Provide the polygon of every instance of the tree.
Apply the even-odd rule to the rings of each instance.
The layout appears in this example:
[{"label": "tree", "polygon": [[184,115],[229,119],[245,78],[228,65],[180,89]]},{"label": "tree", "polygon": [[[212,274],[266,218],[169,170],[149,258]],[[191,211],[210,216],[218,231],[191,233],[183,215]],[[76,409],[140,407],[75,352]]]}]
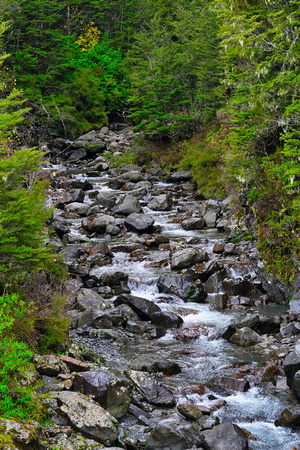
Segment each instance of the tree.
[{"label": "tree", "polygon": [[127,56],[127,65],[130,69],[132,117],[136,124],[138,129],[144,129],[148,135],[178,139],[192,133],[198,124],[212,117],[217,105],[214,89],[218,83],[218,63],[216,29],[214,14],[209,11],[208,5],[203,2],[193,1],[183,5],[179,0],[169,9],[163,4],[156,2],[157,9],[152,20],[147,21],[142,30],[135,35],[135,41]]}]

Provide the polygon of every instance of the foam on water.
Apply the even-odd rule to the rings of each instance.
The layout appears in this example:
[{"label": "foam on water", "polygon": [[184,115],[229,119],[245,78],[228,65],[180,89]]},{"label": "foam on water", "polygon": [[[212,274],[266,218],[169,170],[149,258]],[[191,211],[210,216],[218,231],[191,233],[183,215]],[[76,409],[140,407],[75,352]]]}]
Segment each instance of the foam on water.
[{"label": "foam on water", "polygon": [[249,450],[290,450],[294,446],[300,445],[300,436],[296,433],[289,429],[281,427],[276,427],[273,423],[263,422],[255,422],[253,423],[239,423],[238,425],[249,431],[257,440],[249,439]]}]

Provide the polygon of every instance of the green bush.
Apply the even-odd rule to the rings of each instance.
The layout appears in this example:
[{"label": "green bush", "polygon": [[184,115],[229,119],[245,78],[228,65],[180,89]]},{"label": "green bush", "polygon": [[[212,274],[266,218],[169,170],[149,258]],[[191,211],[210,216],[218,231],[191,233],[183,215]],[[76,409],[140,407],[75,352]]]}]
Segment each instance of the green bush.
[{"label": "green bush", "polygon": [[19,326],[24,330],[31,321],[33,311],[32,306],[26,307],[24,301],[20,300],[18,294],[13,294],[0,297],[0,415],[7,418],[26,420],[39,419],[42,413],[42,408],[39,404],[33,392],[36,385],[28,383],[28,371],[33,354],[27,343],[19,342]]}]

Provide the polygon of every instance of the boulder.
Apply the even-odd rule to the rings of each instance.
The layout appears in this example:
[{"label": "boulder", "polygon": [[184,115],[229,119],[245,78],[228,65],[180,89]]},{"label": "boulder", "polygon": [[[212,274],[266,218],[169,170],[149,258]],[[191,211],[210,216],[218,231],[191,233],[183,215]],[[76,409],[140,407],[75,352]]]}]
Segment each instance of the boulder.
[{"label": "boulder", "polygon": [[82,203],[84,200],[85,192],[81,189],[72,189],[68,191],[64,191],[60,193],[59,193],[55,201],[56,203],[57,208],[64,208],[65,205],[70,203],[77,202]]},{"label": "boulder", "polygon": [[294,350],[287,355],[283,361],[283,367],[285,374],[287,378],[287,383],[290,388],[292,387],[293,380],[295,375],[300,369],[300,341],[298,341],[296,345]]},{"label": "boulder", "polygon": [[68,210],[67,211],[75,213],[81,216],[85,216],[90,206],[84,203],[74,202],[71,203],[70,203],[64,208]]},{"label": "boulder", "polygon": [[292,392],[294,396],[297,400],[299,403],[300,401],[300,370],[298,370],[295,374],[293,379],[292,388],[291,386]]},{"label": "boulder", "polygon": [[277,418],[274,422],[275,426],[279,426],[286,427],[294,429],[295,428],[299,428],[300,424],[300,406],[296,405],[298,406],[290,406],[283,411],[278,419]]},{"label": "boulder", "polygon": [[242,327],[244,328],[239,329],[231,336],[230,341],[235,344],[241,347],[246,347],[255,345],[263,341],[263,338],[257,333],[250,328],[246,327]]},{"label": "boulder", "polygon": [[167,389],[160,383],[154,379],[149,378],[147,375],[142,372],[137,371],[133,370],[128,370],[127,373],[130,379],[134,384],[137,389],[144,399],[150,404],[158,406],[171,407],[175,406],[175,400],[172,393]]},{"label": "boulder", "polygon": [[289,307],[289,313],[292,314],[300,314],[300,299],[295,299],[291,301],[290,300]]},{"label": "boulder", "polygon": [[102,406],[102,407],[116,418],[122,417],[126,414],[132,399],[132,383],[118,371],[102,370],[98,369],[88,372],[75,374],[73,382],[73,388],[82,393],[88,395],[92,395],[94,400]]},{"label": "boulder", "polygon": [[146,214],[143,214],[133,213],[129,215],[128,216],[124,222],[127,229],[127,230],[142,234],[143,233],[151,233],[153,229],[154,221],[154,220],[150,215]]},{"label": "boulder", "polygon": [[181,298],[187,302],[200,302],[204,301],[207,297],[207,293],[200,287],[196,286],[193,282],[192,278],[188,275],[174,274],[161,275],[158,281],[158,285],[159,291],[168,294],[175,295]]},{"label": "boulder", "polygon": [[151,320],[153,314],[162,311],[156,304],[149,300],[141,297],[137,297],[129,294],[120,294],[114,302],[114,305],[117,306],[122,304],[126,304],[130,306],[134,312],[138,315],[141,320]]},{"label": "boulder", "polygon": [[77,293],[75,297],[76,301],[76,307],[82,311],[85,311],[89,309],[95,309],[100,310],[107,309],[109,306],[108,302],[100,295],[96,292],[90,289],[81,288]]},{"label": "boulder", "polygon": [[172,201],[171,197],[167,194],[161,194],[161,195],[153,197],[151,201],[147,204],[147,207],[153,210],[158,211],[166,211],[170,210],[172,205]]},{"label": "boulder", "polygon": [[115,220],[112,216],[105,214],[100,214],[102,213],[98,214],[94,217],[90,217],[86,219],[83,219],[82,223],[82,227],[86,229],[91,232],[95,232],[101,234],[102,234],[106,232],[106,227],[110,224],[114,224]]},{"label": "boulder", "polygon": [[226,423],[216,426],[211,430],[207,430],[202,433],[205,439],[206,444],[210,450],[248,450],[248,441],[246,433],[239,427],[235,424],[229,423]]},{"label": "boulder", "polygon": [[86,152],[84,148],[78,148],[77,150],[73,150],[70,156],[68,157],[67,162],[70,163],[78,161],[86,157]]},{"label": "boulder", "polygon": [[250,389],[250,385],[248,381],[243,378],[236,378],[229,376],[220,376],[222,377],[218,377],[213,380],[213,385],[216,386],[229,393],[241,392],[245,392],[249,390]]},{"label": "boulder", "polygon": [[114,192],[108,191],[100,191],[97,196],[96,198],[97,204],[102,206],[106,208],[112,209],[115,205],[116,201],[116,195]]},{"label": "boulder", "polygon": [[[38,438],[42,438],[42,430],[37,422],[22,424],[8,419],[0,418],[0,425],[1,435],[9,436],[12,438],[11,442],[4,440],[3,444],[7,445],[0,445],[2,450],[25,448],[38,448]],[[19,445],[16,448],[15,444]],[[11,446],[8,445],[11,444]]]},{"label": "boulder", "polygon": [[191,230],[199,230],[205,227],[205,222],[203,218],[190,218],[181,222],[181,224],[182,228],[188,231]]},{"label": "boulder", "polygon": [[179,365],[176,363],[172,361],[164,360],[159,360],[161,361],[156,361],[152,363],[149,369],[149,372],[154,373],[161,372],[165,375],[173,375],[181,373],[181,369]]},{"label": "boulder", "polygon": [[192,179],[192,173],[190,170],[178,169],[180,170],[170,173],[167,177],[167,182],[173,182],[175,183],[183,181],[188,181]]},{"label": "boulder", "polygon": [[206,261],[209,259],[207,252],[201,249],[193,248],[185,248],[187,249],[180,250],[172,254],[171,261],[171,268],[174,270],[180,270],[184,268],[190,267],[192,265]]},{"label": "boulder", "polygon": [[70,372],[66,364],[60,358],[55,355],[49,354],[51,355],[47,355],[37,356],[34,359],[35,367],[38,372],[43,375],[54,376],[55,376],[62,373],[68,373]]},{"label": "boulder", "polygon": [[146,442],[145,450],[184,450],[192,448],[197,448],[201,447],[203,440],[199,432],[199,427],[197,424],[189,423],[178,416],[172,416],[172,417],[162,420],[156,425],[149,435]]},{"label": "boulder", "polygon": [[168,329],[169,328],[179,328],[182,323],[183,323],[183,319],[179,316],[172,312],[161,311],[159,312],[153,313],[151,317],[151,323],[160,327]]},{"label": "boulder", "polygon": [[124,196],[123,196],[120,201],[115,207],[113,210],[113,214],[120,215],[128,216],[134,213],[139,214],[137,213],[142,213],[142,208],[138,199],[129,194],[128,194]]},{"label": "boulder", "polygon": [[227,278],[222,281],[222,286],[225,292],[230,296],[238,296],[238,295],[247,297],[251,299],[255,299],[258,300],[262,294],[258,290],[253,283],[246,279],[236,278],[235,279],[231,278]]},{"label": "boulder", "polygon": [[62,413],[66,414],[72,425],[83,434],[107,446],[113,444],[116,440],[118,436],[117,421],[110,413],[106,411],[97,403],[89,398],[85,395],[75,392],[65,391],[57,394],[57,401]]},{"label": "boulder", "polygon": [[217,214],[216,212],[212,210],[208,210],[205,214],[203,218],[207,227],[210,228],[214,228],[216,225],[217,218]]},{"label": "boulder", "polygon": [[137,183],[141,181],[142,181],[143,177],[142,172],[141,174],[140,170],[130,170],[132,171],[125,172],[118,176],[117,179],[120,183],[125,184],[126,182]]},{"label": "boulder", "polygon": [[195,420],[199,419],[203,414],[200,408],[197,407],[199,406],[189,404],[187,403],[182,403],[177,405],[177,409],[182,415],[188,419]]}]

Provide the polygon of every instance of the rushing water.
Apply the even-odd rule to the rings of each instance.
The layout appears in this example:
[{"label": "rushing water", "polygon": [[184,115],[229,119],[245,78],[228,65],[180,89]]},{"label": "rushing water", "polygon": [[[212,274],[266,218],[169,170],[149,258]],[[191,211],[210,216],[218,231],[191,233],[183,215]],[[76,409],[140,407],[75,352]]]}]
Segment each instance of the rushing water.
[{"label": "rushing water", "polygon": [[[235,311],[218,312],[208,304],[187,303],[175,296],[165,295],[158,292],[157,281],[162,272],[171,272],[169,264],[161,268],[153,267],[153,263],[162,260],[169,260],[169,251],[148,250],[137,258],[132,258],[129,253],[115,252],[112,264],[98,269],[99,273],[121,271],[128,274],[131,294],[148,299],[158,304],[162,310],[175,312],[185,320],[180,330],[194,330],[195,338],[186,340],[178,339],[175,331],[170,329],[164,337],[151,341],[140,339],[123,346],[121,350],[123,356],[132,367],[140,358],[167,359],[177,362],[182,369],[182,373],[163,380],[165,385],[175,389],[177,403],[187,402],[194,404],[211,405],[212,394],[216,402],[224,399],[226,403],[214,413],[221,423],[231,421],[249,431],[256,440],[249,438],[249,448],[255,450],[290,450],[293,445],[300,445],[300,436],[288,429],[274,426],[274,421],[280,414],[288,400],[288,396],[272,387],[267,387],[265,391],[251,383],[251,387],[246,393],[237,392],[231,395],[219,394],[206,387],[203,395],[185,393],[182,387],[188,384],[200,383],[207,384],[217,375],[237,373],[236,364],[248,364],[252,371],[270,359],[270,353],[256,350],[241,348],[230,343],[221,338],[222,332],[244,312]],[[173,220],[177,210],[166,212],[151,211],[144,206],[144,212],[153,215],[156,225],[162,226],[162,233],[172,241],[183,245],[196,238],[198,246],[207,251],[213,260],[212,250],[215,243],[226,237],[215,229],[196,231],[185,231]],[[246,273],[254,274],[250,267],[235,268],[230,257],[222,259],[233,276],[240,276]],[[97,191],[113,191],[107,185],[108,175],[88,179]],[[81,219],[71,219],[71,233],[80,240],[87,240],[79,231]],[[80,170],[72,170],[72,176],[81,179],[87,179]],[[172,185],[165,183],[156,183],[156,188],[167,189]],[[121,242],[123,238],[110,240],[112,245]],[[53,166],[50,170],[57,170],[59,166]],[[91,202],[87,192],[86,201]],[[213,298],[214,294],[210,294],[207,299]],[[119,195],[121,191],[114,191]],[[93,237],[93,241],[100,240]],[[57,211],[57,216],[62,213]]]}]

